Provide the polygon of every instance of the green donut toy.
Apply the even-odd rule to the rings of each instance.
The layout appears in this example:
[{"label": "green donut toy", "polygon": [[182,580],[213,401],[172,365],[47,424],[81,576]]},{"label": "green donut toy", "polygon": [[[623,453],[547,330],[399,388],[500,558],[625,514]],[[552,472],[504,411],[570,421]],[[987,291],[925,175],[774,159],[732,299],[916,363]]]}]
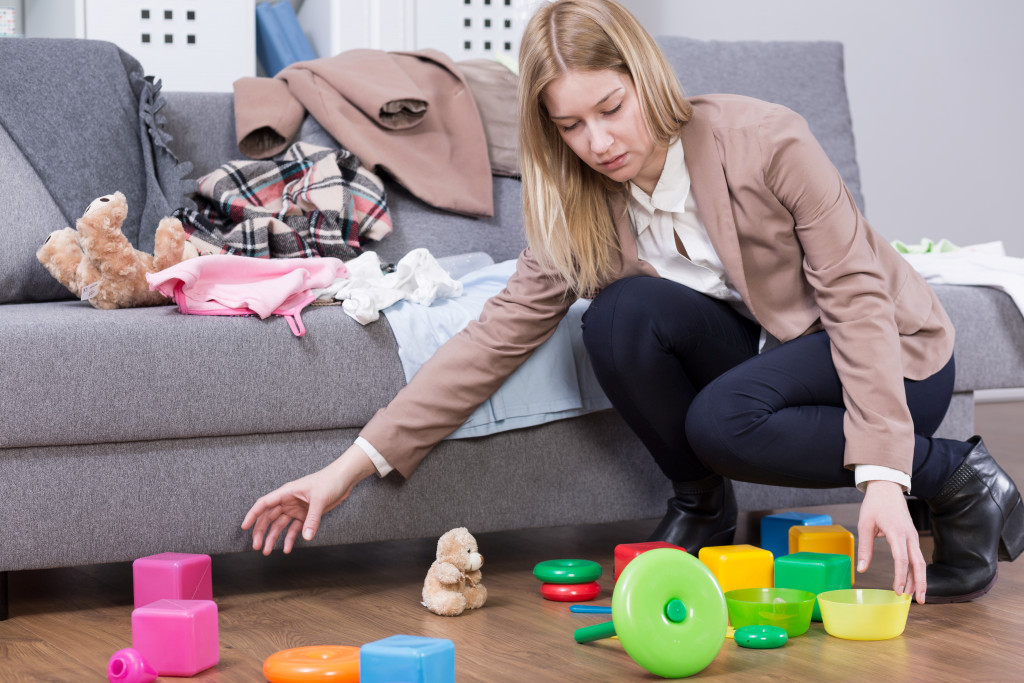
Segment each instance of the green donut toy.
[{"label": "green donut toy", "polygon": [[592,582],[600,578],[602,571],[601,565],[593,561],[581,559],[560,559],[543,561],[535,565],[533,572],[535,577],[545,583],[564,584],[579,584]]},{"label": "green donut toy", "polygon": [[693,675],[707,667],[716,657],[724,643],[728,620],[726,602],[722,591],[712,572],[695,557],[681,550],[660,548],[645,552],[631,561],[620,574],[612,599],[612,618],[615,632],[628,655],[642,667],[657,675],[668,678],[679,678]]}]

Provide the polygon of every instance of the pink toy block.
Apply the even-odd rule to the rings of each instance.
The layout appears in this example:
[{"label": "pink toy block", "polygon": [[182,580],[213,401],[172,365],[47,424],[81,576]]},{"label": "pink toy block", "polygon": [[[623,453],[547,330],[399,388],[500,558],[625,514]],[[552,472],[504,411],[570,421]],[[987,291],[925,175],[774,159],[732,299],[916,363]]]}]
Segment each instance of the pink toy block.
[{"label": "pink toy block", "polygon": [[650,550],[658,548],[672,548],[686,551],[685,548],[660,541],[617,544],[614,550],[614,581],[616,581],[626,565],[641,554]]},{"label": "pink toy block", "polygon": [[134,607],[138,608],[160,599],[183,600],[212,600],[211,559],[209,555],[168,552],[136,559],[133,564]]},{"label": "pink toy block", "polygon": [[219,663],[218,613],[216,603],[209,600],[164,600],[156,601],[134,610],[132,614],[132,633],[133,647],[160,676],[191,676]]}]

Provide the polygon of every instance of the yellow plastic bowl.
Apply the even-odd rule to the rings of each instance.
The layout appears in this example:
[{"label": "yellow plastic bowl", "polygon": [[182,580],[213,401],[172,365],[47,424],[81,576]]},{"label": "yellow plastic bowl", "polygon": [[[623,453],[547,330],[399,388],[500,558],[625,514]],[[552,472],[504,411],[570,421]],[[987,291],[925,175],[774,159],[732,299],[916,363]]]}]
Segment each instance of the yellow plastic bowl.
[{"label": "yellow plastic bowl", "polygon": [[842,589],[819,593],[818,600],[824,628],[831,636],[854,640],[882,640],[897,637],[904,631],[912,597],[908,594],[900,595],[891,590],[871,589]]},{"label": "yellow plastic bowl", "polygon": [[774,587],[772,588],[749,588],[729,590],[725,595],[731,625],[734,629],[746,626],[768,625],[782,627],[790,638],[804,634],[809,629],[815,598],[814,592],[795,589]]}]

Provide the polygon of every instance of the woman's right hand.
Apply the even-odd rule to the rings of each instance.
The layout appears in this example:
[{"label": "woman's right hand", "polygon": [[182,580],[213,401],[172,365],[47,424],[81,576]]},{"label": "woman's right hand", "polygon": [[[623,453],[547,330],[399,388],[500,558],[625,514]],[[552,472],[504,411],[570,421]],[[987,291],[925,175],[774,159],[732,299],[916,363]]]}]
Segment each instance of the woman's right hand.
[{"label": "woman's right hand", "polygon": [[290,553],[300,530],[305,541],[313,540],[323,515],[333,509],[349,496],[355,485],[377,470],[372,462],[359,446],[353,445],[336,460],[323,469],[288,483],[257,500],[244,517],[241,527],[244,531],[252,528],[253,550],[261,550],[265,556],[270,554],[280,535],[284,532],[283,553]]}]

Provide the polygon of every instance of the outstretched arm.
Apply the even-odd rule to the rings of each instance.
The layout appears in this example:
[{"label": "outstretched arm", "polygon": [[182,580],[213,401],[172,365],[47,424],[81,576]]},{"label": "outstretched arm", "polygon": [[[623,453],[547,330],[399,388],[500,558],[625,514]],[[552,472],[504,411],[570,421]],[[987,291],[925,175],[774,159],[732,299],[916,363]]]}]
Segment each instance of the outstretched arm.
[{"label": "outstretched arm", "polygon": [[284,533],[283,553],[290,553],[300,530],[305,541],[312,540],[318,529],[323,515],[337,506],[349,496],[355,485],[377,470],[369,458],[358,446],[353,445],[331,464],[316,472],[288,483],[258,499],[245,516],[241,528],[245,530],[252,528],[253,550],[261,549],[264,555],[270,554],[280,535]]}]

